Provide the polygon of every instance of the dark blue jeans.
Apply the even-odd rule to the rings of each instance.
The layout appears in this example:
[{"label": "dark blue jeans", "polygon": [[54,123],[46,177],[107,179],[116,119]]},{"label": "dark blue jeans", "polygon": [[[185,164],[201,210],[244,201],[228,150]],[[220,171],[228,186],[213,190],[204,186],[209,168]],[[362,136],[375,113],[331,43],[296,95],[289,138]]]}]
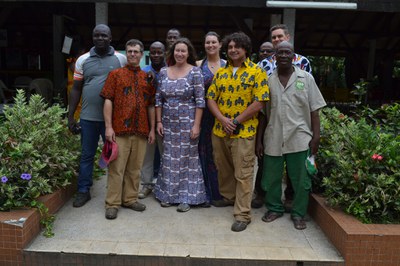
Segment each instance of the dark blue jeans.
[{"label": "dark blue jeans", "polygon": [[93,183],[93,170],[95,158],[96,153],[100,135],[104,143],[105,139],[105,125],[104,121],[91,121],[80,119],[81,133],[81,144],[82,148],[80,164],[80,168],[78,180],[78,192],[82,192],[84,193],[89,192],[91,187]]}]

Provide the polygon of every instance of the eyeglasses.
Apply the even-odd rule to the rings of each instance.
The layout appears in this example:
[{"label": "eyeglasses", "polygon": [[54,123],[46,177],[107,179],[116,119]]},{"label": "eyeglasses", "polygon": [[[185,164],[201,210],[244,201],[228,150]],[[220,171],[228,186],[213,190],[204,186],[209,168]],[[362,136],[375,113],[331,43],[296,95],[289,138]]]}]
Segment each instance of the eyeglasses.
[{"label": "eyeglasses", "polygon": [[272,50],[260,50],[260,53],[273,53],[276,51]]}]

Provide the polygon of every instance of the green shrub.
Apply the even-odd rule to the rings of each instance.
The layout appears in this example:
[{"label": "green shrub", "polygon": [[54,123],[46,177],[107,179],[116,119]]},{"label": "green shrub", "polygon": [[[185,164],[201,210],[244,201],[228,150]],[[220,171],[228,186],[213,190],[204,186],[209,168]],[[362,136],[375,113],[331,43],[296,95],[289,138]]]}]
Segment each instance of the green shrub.
[{"label": "green shrub", "polygon": [[79,138],[70,134],[66,126],[65,111],[58,105],[49,107],[39,95],[32,95],[27,105],[23,91],[18,91],[14,106],[4,108],[4,119],[0,123],[0,210],[5,211],[15,208],[30,206],[39,207],[42,213],[46,211],[35,199],[41,195],[52,193],[54,190],[68,185],[76,175],[80,143]]},{"label": "green shrub", "polygon": [[[348,213],[353,215],[365,223],[399,223],[400,219],[400,137],[398,133],[400,109],[398,103],[391,106],[385,106],[378,110],[374,110],[366,108],[357,119],[352,118],[342,114],[335,108],[325,108],[321,113],[321,143],[319,155],[319,177],[322,181],[324,192],[329,204],[342,207]],[[313,184],[318,188],[317,183]]]}]

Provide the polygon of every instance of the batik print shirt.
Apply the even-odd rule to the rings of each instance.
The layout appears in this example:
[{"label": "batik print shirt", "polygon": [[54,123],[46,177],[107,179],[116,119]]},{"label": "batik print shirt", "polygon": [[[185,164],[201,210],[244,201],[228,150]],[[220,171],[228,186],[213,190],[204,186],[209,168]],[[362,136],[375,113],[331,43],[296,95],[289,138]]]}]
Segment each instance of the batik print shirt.
[{"label": "batik print shirt", "polygon": [[[304,56],[297,54],[296,53],[292,63],[296,66],[305,71],[311,74],[312,74],[312,71],[310,61]],[[271,56],[271,57],[266,58],[258,63],[258,65],[264,69],[267,73],[270,77],[272,73],[276,68],[276,61],[275,56]]]},{"label": "batik print shirt", "polygon": [[112,126],[117,136],[124,135],[135,135],[148,136],[149,132],[149,125],[147,107],[150,105],[154,105],[155,89],[147,79],[147,74],[138,67],[126,66],[124,67],[110,72],[100,96],[113,102],[112,122]]},{"label": "batik print shirt", "polygon": [[[269,101],[269,89],[267,83],[267,74],[261,68],[247,58],[243,64],[238,68],[235,74],[233,72],[233,67],[229,62],[225,67],[221,67],[216,73],[210,86],[207,93],[206,98],[216,101],[220,111],[226,117],[233,119],[243,112],[250,105],[255,101]],[[247,138],[255,135],[258,124],[257,114],[241,124],[239,133],[231,136],[231,138]],[[214,134],[219,137],[223,137],[227,136],[220,121],[216,119],[213,130]]]}]

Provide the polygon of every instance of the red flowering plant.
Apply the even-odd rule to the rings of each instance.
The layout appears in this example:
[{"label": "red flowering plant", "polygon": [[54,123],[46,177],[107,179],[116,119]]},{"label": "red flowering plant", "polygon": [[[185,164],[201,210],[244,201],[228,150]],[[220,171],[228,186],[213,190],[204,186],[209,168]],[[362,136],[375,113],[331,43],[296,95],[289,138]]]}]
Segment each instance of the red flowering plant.
[{"label": "red flowering plant", "polygon": [[[18,91],[14,105],[4,109],[4,117],[0,117],[0,211],[6,211],[17,208],[38,207],[42,215],[42,222],[48,230],[53,217],[47,214],[47,208],[36,199],[40,196],[51,193],[56,189],[63,187],[71,183],[72,179],[76,174],[76,169],[78,168],[79,140],[68,132],[64,116],[66,111],[57,104],[49,107],[40,95],[32,95],[28,103],[23,91]],[[45,234],[51,235],[51,231],[46,230]]]},{"label": "red flowering plant", "polygon": [[[341,206],[345,212],[353,215],[365,223],[399,223],[400,219],[400,136],[384,124],[378,123],[379,119],[374,118],[374,112],[364,111],[355,118],[344,115],[334,108],[325,108],[321,113],[321,143],[318,160],[319,166],[319,172],[318,176],[328,203],[333,206]],[[400,123],[388,119],[386,124]]]}]

